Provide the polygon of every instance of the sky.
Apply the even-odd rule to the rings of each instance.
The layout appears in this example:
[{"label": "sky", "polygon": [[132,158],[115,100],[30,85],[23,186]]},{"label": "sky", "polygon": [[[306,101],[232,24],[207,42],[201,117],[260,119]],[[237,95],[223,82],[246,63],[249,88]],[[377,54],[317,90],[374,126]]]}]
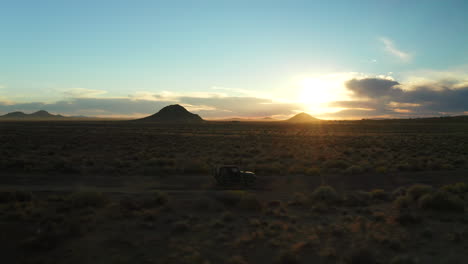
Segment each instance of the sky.
[{"label": "sky", "polygon": [[300,1],[296,0],[211,0],[130,1],[116,0],[0,0],[0,114],[15,111],[33,112],[42,109],[56,114],[135,118],[155,113],[166,105],[178,103],[207,119],[234,117],[271,117],[282,119],[303,111],[324,119],[396,118],[468,114],[468,1],[447,0],[443,1],[357,0]]}]

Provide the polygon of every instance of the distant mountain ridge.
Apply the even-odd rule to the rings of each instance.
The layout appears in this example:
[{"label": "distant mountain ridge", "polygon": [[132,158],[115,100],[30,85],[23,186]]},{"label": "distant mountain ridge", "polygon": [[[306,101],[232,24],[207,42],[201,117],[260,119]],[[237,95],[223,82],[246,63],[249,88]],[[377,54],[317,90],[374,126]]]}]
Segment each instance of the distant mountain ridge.
[{"label": "distant mountain ridge", "polygon": [[0,119],[60,119],[65,118],[64,116],[60,115],[54,115],[44,110],[40,110],[38,111],[30,114],[26,114],[23,112],[19,111],[8,113],[4,115],[0,116]]},{"label": "distant mountain ridge", "polygon": [[286,122],[295,123],[305,123],[318,122],[322,120],[317,118],[316,118],[306,113],[302,112],[286,120]]},{"label": "distant mountain ridge", "polygon": [[150,116],[143,118],[135,120],[137,121],[155,122],[164,123],[200,123],[205,121],[198,115],[191,113],[182,106],[177,104],[173,105],[170,105],[163,108],[156,113]]}]

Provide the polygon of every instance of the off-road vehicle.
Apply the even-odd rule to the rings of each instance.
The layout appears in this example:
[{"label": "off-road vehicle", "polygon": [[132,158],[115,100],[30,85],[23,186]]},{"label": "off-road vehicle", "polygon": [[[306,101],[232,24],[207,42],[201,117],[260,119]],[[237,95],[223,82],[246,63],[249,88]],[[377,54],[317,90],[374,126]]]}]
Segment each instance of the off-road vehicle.
[{"label": "off-road vehicle", "polygon": [[247,186],[251,186],[255,184],[256,179],[256,175],[252,172],[248,171],[242,171],[238,166],[234,165],[223,165],[217,166],[214,170],[214,177],[219,185],[223,185],[223,186],[227,185],[240,184]]}]

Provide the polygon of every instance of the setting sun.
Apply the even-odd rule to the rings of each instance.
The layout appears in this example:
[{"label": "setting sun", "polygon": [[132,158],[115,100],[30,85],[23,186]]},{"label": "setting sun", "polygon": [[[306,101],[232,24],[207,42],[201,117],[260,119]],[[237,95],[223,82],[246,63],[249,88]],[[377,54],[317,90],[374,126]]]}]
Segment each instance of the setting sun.
[{"label": "setting sun", "polygon": [[335,112],[340,110],[343,108],[332,107],[328,104],[335,101],[347,100],[349,98],[348,93],[349,93],[344,87],[343,82],[350,76],[339,74],[330,74],[319,76],[302,78],[299,82],[299,86],[298,101],[299,101],[307,106],[309,111],[315,114],[329,112]]}]

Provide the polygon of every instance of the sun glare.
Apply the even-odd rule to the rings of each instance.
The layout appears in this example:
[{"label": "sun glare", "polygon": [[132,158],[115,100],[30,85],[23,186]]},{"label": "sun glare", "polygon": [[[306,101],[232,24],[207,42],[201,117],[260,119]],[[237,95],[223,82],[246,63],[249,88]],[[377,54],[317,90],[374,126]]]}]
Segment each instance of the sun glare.
[{"label": "sun glare", "polygon": [[331,75],[326,75],[314,77],[308,77],[302,78],[299,82],[299,96],[298,101],[304,104],[308,107],[308,111],[315,114],[336,112],[344,108],[331,107],[330,103],[336,101],[345,100],[349,98],[347,90],[343,87],[344,80],[341,76],[329,74]]}]

